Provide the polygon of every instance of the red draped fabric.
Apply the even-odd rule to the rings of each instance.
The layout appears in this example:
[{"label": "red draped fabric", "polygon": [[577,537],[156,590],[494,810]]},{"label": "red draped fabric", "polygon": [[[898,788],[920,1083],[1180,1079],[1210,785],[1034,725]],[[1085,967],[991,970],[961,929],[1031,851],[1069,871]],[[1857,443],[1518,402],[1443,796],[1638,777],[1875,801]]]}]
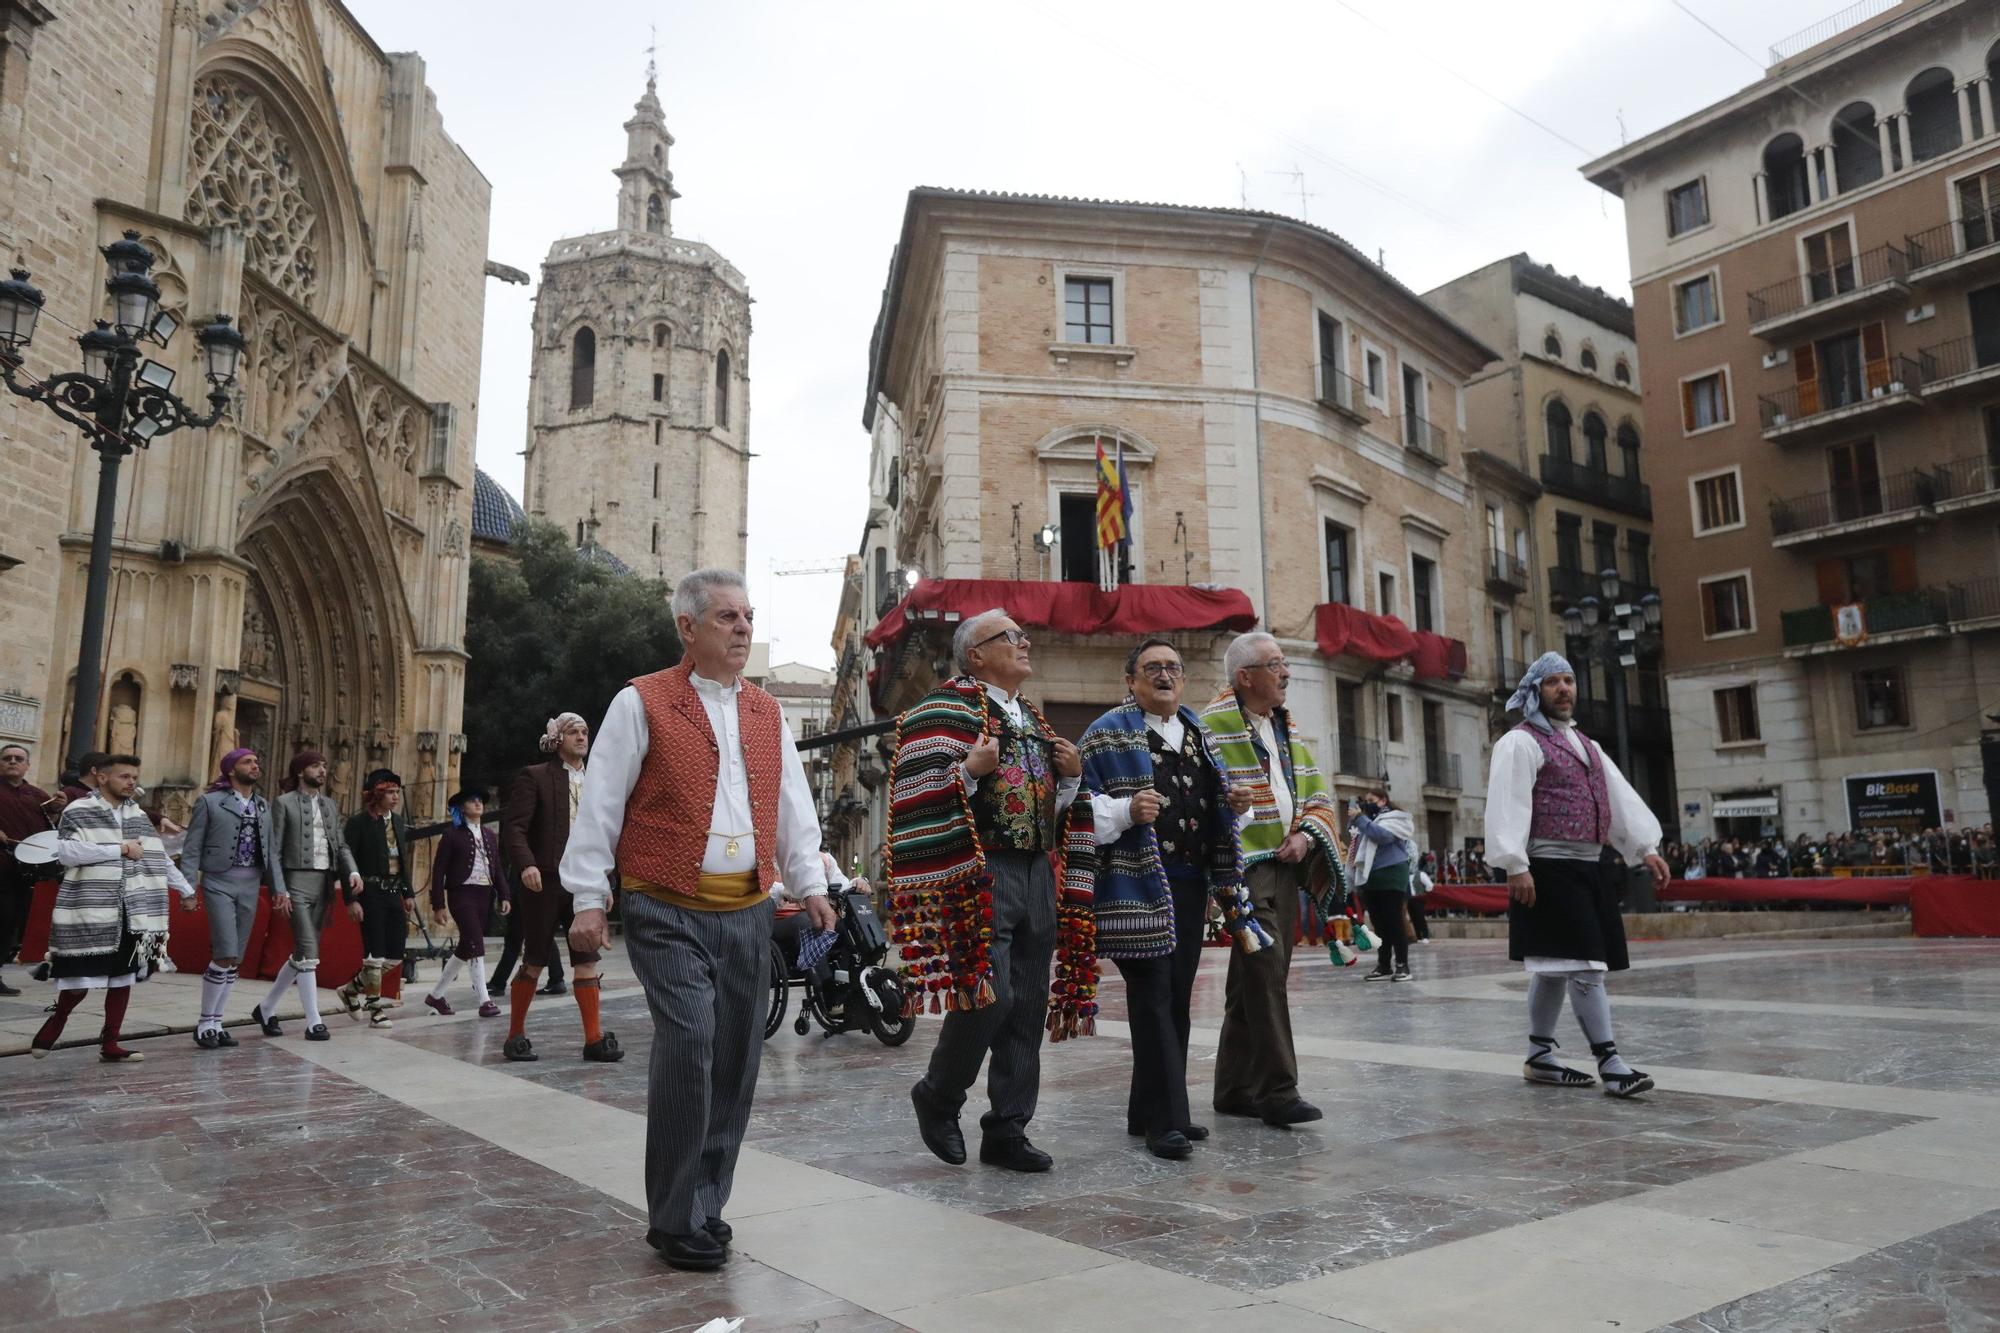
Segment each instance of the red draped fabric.
[{"label": "red draped fabric", "polygon": [[1125,584],[1110,593],[1081,582],[966,579],[924,579],[865,636],[869,648],[892,645],[908,634],[912,623],[951,613],[962,619],[999,607],[1024,627],[1070,634],[1134,637],[1149,633],[1203,630],[1240,632],[1254,627],[1258,616],[1247,595],[1238,589],[1164,585]]},{"label": "red draped fabric", "polygon": [[[1745,903],[1836,902],[1857,906],[1905,906],[1917,902],[1918,933],[1922,935],[1923,897],[1933,885],[1983,885],[1991,905],[1984,909],[1986,920],[1997,928],[1989,933],[2000,934],[2000,881],[1975,881],[1965,877],[1935,876],[1931,877],[1729,879],[1675,880],[1655,896],[1662,902],[1741,902]],[[1437,885],[1426,898],[1426,907],[1497,914],[1506,911],[1508,895],[1505,885]],[[1939,920],[1958,909],[1945,904],[1978,897],[1977,892],[1939,898]],[[1979,932],[1939,930],[1940,934]]]},{"label": "red draped fabric", "polygon": [[1467,673],[1467,649],[1462,641],[1427,631],[1412,631],[1395,617],[1374,615],[1345,604],[1329,603],[1315,607],[1315,640],[1321,654],[1329,657],[1347,655],[1382,663],[1410,660],[1418,679],[1458,679]]},{"label": "red draped fabric", "polygon": [[1973,937],[2000,938],[2000,880],[1982,879],[1959,875],[1936,875],[1917,880],[1913,891],[1912,908],[1914,934],[1922,937]]}]

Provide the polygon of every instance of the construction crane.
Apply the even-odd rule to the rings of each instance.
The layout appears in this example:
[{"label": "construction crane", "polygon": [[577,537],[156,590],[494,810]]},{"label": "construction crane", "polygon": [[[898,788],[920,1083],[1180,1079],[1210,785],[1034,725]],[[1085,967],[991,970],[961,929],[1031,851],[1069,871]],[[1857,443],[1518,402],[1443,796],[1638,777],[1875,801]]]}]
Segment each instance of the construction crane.
[{"label": "construction crane", "polygon": [[782,577],[787,576],[820,575],[844,573],[847,567],[845,559],[833,561],[801,561],[781,563],[774,563],[771,568],[774,576]]}]

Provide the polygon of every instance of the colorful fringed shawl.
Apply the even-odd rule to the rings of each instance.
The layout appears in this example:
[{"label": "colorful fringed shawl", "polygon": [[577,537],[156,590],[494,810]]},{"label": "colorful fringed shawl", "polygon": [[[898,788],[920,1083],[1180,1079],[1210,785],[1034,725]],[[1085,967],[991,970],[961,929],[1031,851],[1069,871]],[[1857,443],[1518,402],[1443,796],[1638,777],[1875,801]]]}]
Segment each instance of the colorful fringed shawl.
[{"label": "colorful fringed shawl", "polygon": [[1225,776],[1230,784],[1245,783],[1253,794],[1252,810],[1237,823],[1246,868],[1273,857],[1290,832],[1304,832],[1323,857],[1328,875],[1321,902],[1338,906],[1348,895],[1345,849],[1338,830],[1338,808],[1306,745],[1293,735],[1285,709],[1274,708],[1274,731],[1288,742],[1273,760],[1291,787],[1294,812],[1290,829],[1281,823],[1270,779],[1256,741],[1231,688],[1225,688],[1201,713],[1203,724],[1210,730],[1225,766]]},{"label": "colorful fringed shawl", "polygon": [[[958,765],[982,734],[1000,736],[1007,727],[979,680],[961,677],[945,682],[899,717],[896,753],[891,773],[887,878],[892,942],[898,945],[911,1014],[920,1011],[928,994],[930,1012],[969,1010],[994,1002],[990,955],[992,908],[991,880]],[[1060,825],[1055,860],[1058,925],[1056,965],[1047,1024],[1052,1041],[1095,1033],[1097,967],[1092,897],[1096,858],[1087,785],[1077,796]],[[1055,734],[1039,712],[1023,701],[1031,730],[1024,743],[1050,745]]]},{"label": "colorful fringed shawl", "polygon": [[[1176,944],[1171,896],[1154,825],[1134,825],[1112,844],[1099,848],[1095,899],[1099,956],[1113,959],[1136,959],[1168,955]],[[1144,710],[1130,700],[1094,721],[1082,742],[1085,787],[1091,791],[1125,799],[1153,785],[1154,772]],[[1225,800],[1218,800],[1210,841],[1210,891],[1226,905],[1232,904],[1241,879],[1241,856],[1232,815]],[[1181,706],[1178,717],[1221,775],[1225,768],[1211,738],[1191,709]]]}]

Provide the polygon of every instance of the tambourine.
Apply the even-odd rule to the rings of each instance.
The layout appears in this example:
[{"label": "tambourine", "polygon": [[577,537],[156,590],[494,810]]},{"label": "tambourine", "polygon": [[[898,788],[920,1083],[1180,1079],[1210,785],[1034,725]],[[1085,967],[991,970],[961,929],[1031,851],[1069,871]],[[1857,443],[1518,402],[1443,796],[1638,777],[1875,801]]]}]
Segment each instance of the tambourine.
[{"label": "tambourine", "polygon": [[57,832],[50,830],[33,834],[15,844],[13,850],[14,860],[23,865],[40,865],[56,861],[59,838]]}]

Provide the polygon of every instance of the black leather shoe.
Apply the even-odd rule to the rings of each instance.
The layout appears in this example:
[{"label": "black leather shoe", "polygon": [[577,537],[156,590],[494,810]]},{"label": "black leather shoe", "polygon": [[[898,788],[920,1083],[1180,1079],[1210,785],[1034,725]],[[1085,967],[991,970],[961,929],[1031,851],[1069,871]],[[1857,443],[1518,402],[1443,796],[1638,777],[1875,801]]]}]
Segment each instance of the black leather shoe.
[{"label": "black leather shoe", "polygon": [[310,1026],[304,1034],[306,1041],[324,1042],[330,1040],[330,1033],[327,1027],[323,1023]]},{"label": "black leather shoe", "polygon": [[596,1042],[586,1044],[583,1054],[584,1060],[600,1062],[616,1062],[622,1060],[624,1053],[614,1033],[607,1032]]},{"label": "black leather shoe", "polygon": [[728,1246],[733,1239],[733,1227],[720,1217],[707,1219],[704,1224],[703,1230],[723,1246]]},{"label": "black leather shoe", "polygon": [[524,1035],[516,1037],[509,1037],[503,1044],[503,1056],[507,1061],[524,1062],[538,1061],[539,1057],[534,1051],[530,1039]]},{"label": "black leather shoe", "polygon": [[253,1020],[258,1024],[265,1035],[275,1037],[283,1035],[282,1028],[278,1020],[272,1017],[267,1017],[260,1004],[253,1008]]},{"label": "black leather shoe", "polygon": [[1199,1142],[1210,1138],[1210,1128],[1203,1125],[1195,1124],[1182,1127],[1181,1132],[1190,1142]]},{"label": "black leather shoe", "polygon": [[218,1030],[215,1035],[218,1045],[222,1047],[236,1047],[239,1043],[227,1029],[223,1028]]},{"label": "black leather shoe", "polygon": [[540,988],[537,993],[544,996],[558,996],[567,994],[569,988],[565,983],[557,981],[551,981]]},{"label": "black leather shoe", "polygon": [[1322,1111],[1301,1099],[1295,1098],[1290,1102],[1264,1112],[1262,1116],[1264,1123],[1277,1127],[1290,1127],[1295,1125],[1323,1119]]},{"label": "black leather shoe", "polygon": [[212,1050],[220,1048],[219,1031],[198,1031],[192,1035],[196,1045],[205,1050]]},{"label": "black leather shoe", "polygon": [[1179,1130],[1168,1130],[1161,1133],[1148,1135],[1145,1141],[1148,1151],[1160,1158],[1171,1160],[1183,1160],[1192,1156],[1193,1144]]},{"label": "black leather shoe", "polygon": [[916,1115],[920,1135],[926,1147],[941,1160],[952,1165],[963,1165],[967,1159],[966,1144],[956,1116],[943,1113],[933,1106],[921,1080],[911,1088],[910,1098]]},{"label": "black leather shoe", "polygon": [[999,1140],[987,1139],[982,1140],[979,1158],[982,1163],[1024,1173],[1041,1173],[1051,1169],[1053,1160],[1048,1154],[1036,1149],[1024,1136]]},{"label": "black leather shoe", "polygon": [[647,1233],[647,1242],[671,1267],[691,1271],[711,1271],[724,1267],[729,1257],[727,1249],[711,1235],[705,1230],[674,1236],[652,1230]]},{"label": "black leather shoe", "polygon": [[30,972],[31,977],[38,982],[46,982],[51,974],[51,965],[46,961],[36,965]]}]

